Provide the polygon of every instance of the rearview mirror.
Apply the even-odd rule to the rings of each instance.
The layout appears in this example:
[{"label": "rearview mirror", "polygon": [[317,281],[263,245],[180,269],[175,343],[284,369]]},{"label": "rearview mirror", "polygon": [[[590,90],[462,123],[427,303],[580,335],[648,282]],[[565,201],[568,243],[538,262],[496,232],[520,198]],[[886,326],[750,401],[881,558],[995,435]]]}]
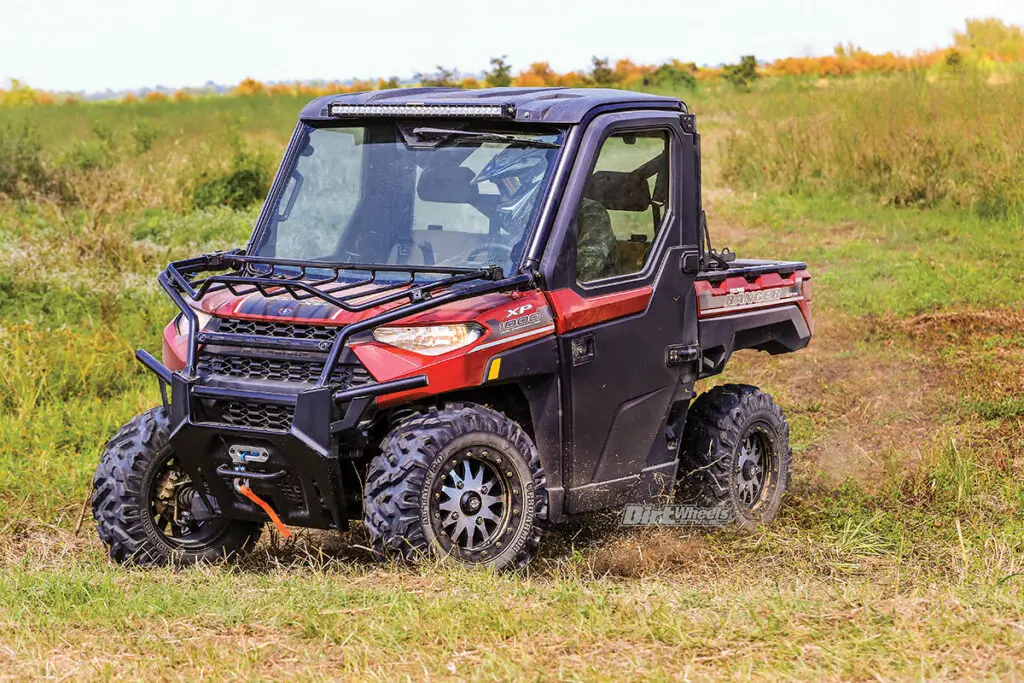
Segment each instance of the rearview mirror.
[{"label": "rearview mirror", "polygon": [[472,183],[475,175],[471,169],[461,166],[440,166],[424,168],[417,185],[417,193],[419,198],[424,201],[446,203],[475,204],[479,196],[479,188]]}]

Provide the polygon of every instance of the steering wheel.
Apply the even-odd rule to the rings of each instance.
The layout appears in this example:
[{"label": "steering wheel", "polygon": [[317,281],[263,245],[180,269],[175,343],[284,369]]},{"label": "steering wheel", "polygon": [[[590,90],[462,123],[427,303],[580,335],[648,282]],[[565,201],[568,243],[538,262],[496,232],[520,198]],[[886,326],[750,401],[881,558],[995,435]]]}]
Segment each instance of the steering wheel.
[{"label": "steering wheel", "polygon": [[506,261],[511,259],[513,247],[504,244],[496,243],[492,244],[481,245],[473,249],[467,256],[465,262],[474,262],[480,254],[495,251],[503,253]]}]

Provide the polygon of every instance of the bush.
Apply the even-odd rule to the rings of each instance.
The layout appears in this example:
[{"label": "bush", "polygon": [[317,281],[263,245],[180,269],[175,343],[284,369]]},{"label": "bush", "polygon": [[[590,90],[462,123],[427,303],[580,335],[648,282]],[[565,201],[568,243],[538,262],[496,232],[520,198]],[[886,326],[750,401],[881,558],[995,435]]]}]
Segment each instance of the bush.
[{"label": "bush", "polygon": [[93,122],[92,127],[94,138],[89,140],[78,140],[61,154],[58,162],[60,166],[70,170],[82,172],[110,167],[115,158],[113,147],[113,135],[111,129],[105,124],[101,122]]},{"label": "bush", "polygon": [[594,56],[592,59],[592,66],[589,78],[596,87],[615,87],[617,84],[617,79],[615,71],[609,65],[609,60],[606,58],[601,58]]},{"label": "bush", "polygon": [[458,85],[459,78],[457,69],[438,65],[435,73],[422,73],[418,72],[414,74],[414,78],[421,86],[428,87],[454,87]]},{"label": "bush", "polygon": [[146,116],[137,120],[131,130],[131,135],[135,143],[136,153],[142,154],[150,150],[156,139],[161,135],[161,128]]},{"label": "bush", "polygon": [[226,206],[238,209],[250,206],[263,200],[269,188],[271,177],[271,172],[264,158],[239,142],[236,145],[236,152],[229,168],[224,171],[204,171],[200,173],[190,191],[190,203],[193,209],[203,209],[220,206]]},{"label": "bush", "polygon": [[105,140],[81,140],[76,142],[59,156],[59,166],[77,171],[87,171],[106,168],[111,164],[113,156],[109,146]]},{"label": "bush", "polygon": [[740,63],[735,65],[729,65],[724,68],[723,77],[726,81],[741,89],[748,89],[750,84],[760,77],[757,67],[757,63],[756,58],[752,55],[741,57]]},{"label": "bush", "polygon": [[38,129],[27,120],[20,124],[10,123],[0,129],[0,193],[17,198],[24,197],[35,193],[44,194],[53,189],[54,181],[42,162],[42,146]]},{"label": "bush", "polygon": [[688,89],[695,89],[697,84],[695,73],[697,67],[692,64],[684,64],[676,61],[663,64],[655,69],[652,73],[643,76],[643,85],[647,87],[655,87],[673,90]]},{"label": "bush", "polygon": [[485,72],[485,81],[489,87],[506,87],[512,84],[511,67],[507,60],[507,55],[502,55],[501,57],[491,58],[490,63],[491,69]]}]

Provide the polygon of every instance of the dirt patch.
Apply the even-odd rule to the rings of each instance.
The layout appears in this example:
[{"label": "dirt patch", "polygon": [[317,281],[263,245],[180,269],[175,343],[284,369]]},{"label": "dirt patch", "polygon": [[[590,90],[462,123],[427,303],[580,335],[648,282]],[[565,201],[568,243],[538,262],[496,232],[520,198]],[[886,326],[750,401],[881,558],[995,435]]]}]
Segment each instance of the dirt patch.
[{"label": "dirt patch", "polygon": [[691,535],[685,531],[657,529],[635,533],[623,533],[611,538],[588,557],[588,564],[595,574],[631,578],[655,575],[671,570],[689,569],[695,570],[705,566],[713,559],[704,537]]},{"label": "dirt patch", "polygon": [[728,378],[760,386],[773,395],[783,407],[792,425],[792,439],[797,452],[793,467],[799,481],[835,486],[850,477],[873,490],[895,463],[898,470],[914,467],[931,444],[944,408],[939,389],[945,381],[939,368],[933,367],[926,357],[919,356],[889,340],[874,339],[872,324],[861,320],[818,318],[815,338],[807,349],[797,354],[775,357],[745,352],[736,356]]},{"label": "dirt patch", "polygon": [[925,343],[930,347],[949,342],[962,344],[973,337],[1003,334],[1008,335],[1024,334],[1024,311],[1013,309],[973,311],[973,310],[935,313],[922,315],[895,323],[890,322],[882,326],[883,330],[895,327],[914,339]]}]

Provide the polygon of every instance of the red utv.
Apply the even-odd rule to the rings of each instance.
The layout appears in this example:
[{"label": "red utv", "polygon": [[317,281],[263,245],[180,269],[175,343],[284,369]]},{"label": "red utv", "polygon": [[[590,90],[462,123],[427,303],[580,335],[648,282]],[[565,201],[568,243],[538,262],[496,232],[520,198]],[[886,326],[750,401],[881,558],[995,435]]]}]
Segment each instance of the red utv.
[{"label": "red utv", "polygon": [[695,396],[695,381],[718,373],[737,348],[783,353],[806,347],[812,334],[810,278],[804,263],[745,260],[711,249],[701,206],[700,150],[695,118],[678,99],[615,90],[506,88],[472,91],[412,88],[319,98],[305,107],[251,238],[245,248],[171,263],[158,279],[181,312],[165,329],[162,363],[143,350],[136,355],[159,379],[163,404],[133,419],[109,442],[96,474],[93,508],[100,535],[115,560],[154,565],[233,557],[253,546],[268,518],[276,524],[339,530],[362,518],[379,557],[412,559],[435,553],[472,565],[523,567],[536,552],[543,526],[609,507],[654,501],[679,483],[705,501],[728,506],[739,525],[771,522],[787,486],[791,456],[785,419],[770,397],[750,386],[729,385]]}]

